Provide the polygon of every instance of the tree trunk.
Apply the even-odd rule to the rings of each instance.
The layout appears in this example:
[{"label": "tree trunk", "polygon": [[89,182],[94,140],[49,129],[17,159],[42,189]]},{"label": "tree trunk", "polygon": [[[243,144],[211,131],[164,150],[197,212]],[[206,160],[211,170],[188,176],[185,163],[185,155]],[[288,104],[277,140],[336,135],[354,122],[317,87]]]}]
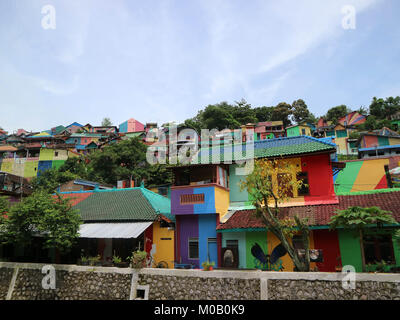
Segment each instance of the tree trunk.
[{"label": "tree trunk", "polygon": [[363,240],[363,233],[362,229],[359,230],[360,244],[361,253],[362,263],[362,271],[365,272],[366,272],[365,259],[364,247]]}]

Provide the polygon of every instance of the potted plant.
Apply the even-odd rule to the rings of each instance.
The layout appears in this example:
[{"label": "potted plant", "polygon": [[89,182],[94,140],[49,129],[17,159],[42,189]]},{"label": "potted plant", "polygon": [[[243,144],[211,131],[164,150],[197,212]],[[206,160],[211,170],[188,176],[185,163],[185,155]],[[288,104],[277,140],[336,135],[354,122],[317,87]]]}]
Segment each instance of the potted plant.
[{"label": "potted plant", "polygon": [[81,257],[78,264],[86,266],[87,265],[89,265],[89,261],[88,257],[84,256],[81,256]]},{"label": "potted plant", "polygon": [[101,266],[101,257],[102,256],[98,255],[94,257],[90,257],[88,258],[89,262],[89,265],[92,266]]},{"label": "potted plant", "polygon": [[129,262],[123,262],[121,258],[118,256],[114,255],[112,259],[114,266],[122,268],[127,268],[129,266]]},{"label": "potted plant", "polygon": [[132,268],[138,269],[147,267],[147,253],[146,251],[142,251],[136,250],[138,251],[133,252],[131,257],[128,257],[128,259]]},{"label": "potted plant", "polygon": [[216,264],[213,262],[206,261],[202,263],[203,270],[206,271],[211,271],[213,270],[213,266]]}]

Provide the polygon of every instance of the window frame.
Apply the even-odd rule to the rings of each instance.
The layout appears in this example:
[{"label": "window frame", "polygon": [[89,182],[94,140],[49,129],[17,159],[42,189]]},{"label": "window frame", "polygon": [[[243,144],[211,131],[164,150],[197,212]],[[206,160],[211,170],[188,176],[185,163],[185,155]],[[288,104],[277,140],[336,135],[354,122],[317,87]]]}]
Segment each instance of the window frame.
[{"label": "window frame", "polygon": [[[188,260],[199,260],[199,238],[193,237],[189,237],[188,240]],[[191,257],[191,249],[190,251],[191,246],[189,245],[192,243],[197,243],[197,258],[195,258]]]}]

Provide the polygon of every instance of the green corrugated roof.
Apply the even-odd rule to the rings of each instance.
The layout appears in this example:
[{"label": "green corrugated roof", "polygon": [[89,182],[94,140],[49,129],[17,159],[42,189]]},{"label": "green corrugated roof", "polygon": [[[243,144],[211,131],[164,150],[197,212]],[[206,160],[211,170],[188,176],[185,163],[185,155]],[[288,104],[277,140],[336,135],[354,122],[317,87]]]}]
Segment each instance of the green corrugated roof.
[{"label": "green corrugated roof", "polygon": [[156,212],[160,213],[169,219],[173,221],[175,221],[175,216],[171,214],[171,203],[170,199],[144,188],[140,188],[143,194],[147,199],[156,211]]},{"label": "green corrugated roof", "polygon": [[79,210],[79,213],[84,221],[144,221],[154,221],[160,213],[171,219],[170,200],[143,188],[131,188],[127,189],[97,190],[90,196],[73,207]]},{"label": "green corrugated roof", "polygon": [[[334,152],[336,147],[334,144],[325,142],[315,138],[306,136],[298,136],[296,137],[289,137],[272,139],[257,141],[254,142],[254,158],[264,158],[286,156],[326,151]],[[191,162],[193,164],[197,164],[201,163],[201,154],[205,153],[209,155],[209,163],[212,163],[212,154],[217,154],[220,162],[224,162],[224,146],[215,146],[217,147],[202,148],[199,153],[195,156]],[[250,159],[250,156],[245,154],[245,144],[235,145],[239,150],[235,152],[235,146],[228,148],[226,154],[227,156],[234,160],[241,160]]]},{"label": "green corrugated roof", "polygon": [[139,132],[126,133],[124,134],[128,137],[140,137],[140,136],[145,134],[145,132],[143,131]]}]

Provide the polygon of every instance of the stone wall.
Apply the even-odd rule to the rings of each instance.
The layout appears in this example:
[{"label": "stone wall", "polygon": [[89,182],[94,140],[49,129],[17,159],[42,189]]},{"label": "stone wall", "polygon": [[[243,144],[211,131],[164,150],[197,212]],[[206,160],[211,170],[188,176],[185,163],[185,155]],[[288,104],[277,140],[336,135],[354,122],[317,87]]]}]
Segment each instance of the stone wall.
[{"label": "stone wall", "polygon": [[144,286],[149,284],[149,299],[152,300],[260,300],[260,279],[255,279],[220,278],[204,277],[192,277],[188,276],[184,277],[146,274],[140,274],[138,284]]},{"label": "stone wall", "polygon": [[41,282],[46,275],[42,273],[43,264],[29,264],[0,262],[0,300],[8,299],[17,300],[127,300],[137,298],[137,294],[143,294],[143,298],[154,300],[260,300],[302,300],[306,299],[331,300],[359,300],[391,299],[400,300],[400,276],[396,274],[355,274],[355,289],[345,289],[342,285],[342,281],[345,275],[340,273],[312,273],[245,271],[232,271],[216,270],[212,271],[192,270],[160,269],[141,269],[93,267],[66,265],[54,265],[55,273],[55,289],[44,289]]},{"label": "stone wall", "polygon": [[268,283],[269,299],[272,300],[400,300],[400,284],[392,282],[359,281],[355,283],[355,290],[347,290],[342,287],[342,283],[337,281],[321,281],[291,280],[269,280]]},{"label": "stone wall", "polygon": [[6,299],[9,287],[9,286],[11,282],[13,271],[15,269],[11,268],[0,268],[0,300],[4,300]]}]

